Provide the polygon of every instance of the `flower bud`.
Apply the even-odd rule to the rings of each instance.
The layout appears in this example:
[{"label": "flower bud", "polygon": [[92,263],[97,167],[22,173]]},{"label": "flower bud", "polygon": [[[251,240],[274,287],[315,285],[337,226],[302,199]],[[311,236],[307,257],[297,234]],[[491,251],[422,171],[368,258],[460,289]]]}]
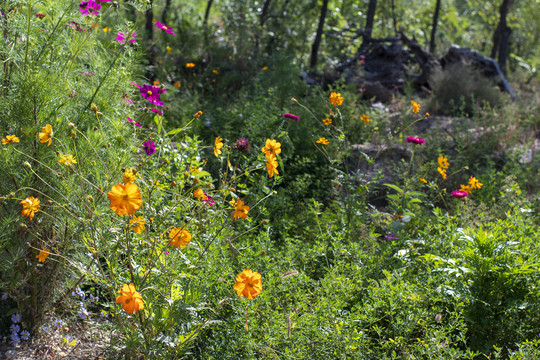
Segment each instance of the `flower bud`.
[{"label": "flower bud", "polygon": [[71,129],[75,128],[75,126],[71,121],[69,124],[68,122],[68,127]]},{"label": "flower bud", "polygon": [[29,162],[25,161],[23,162],[23,166],[27,167],[27,168],[31,169],[31,164]]},{"label": "flower bud", "polygon": [[89,194],[87,198],[88,200],[88,201],[93,203],[94,202],[94,198],[90,195]]},{"label": "flower bud", "polygon": [[95,113],[99,112],[98,111],[98,108],[96,104],[92,103],[90,107],[91,111]]}]

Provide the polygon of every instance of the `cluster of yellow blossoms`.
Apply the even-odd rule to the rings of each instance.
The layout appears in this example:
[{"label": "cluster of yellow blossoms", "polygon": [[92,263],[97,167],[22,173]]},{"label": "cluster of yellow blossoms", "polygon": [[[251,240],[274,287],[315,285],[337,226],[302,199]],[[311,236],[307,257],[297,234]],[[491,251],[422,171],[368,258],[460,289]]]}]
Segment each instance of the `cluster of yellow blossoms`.
[{"label": "cluster of yellow blossoms", "polygon": [[438,158],[438,162],[439,166],[437,169],[437,170],[441,175],[443,179],[446,179],[447,177],[446,171],[449,167],[449,163],[447,158],[443,156],[439,156]]},{"label": "cluster of yellow blossoms", "polygon": [[281,143],[280,143],[273,139],[267,139],[265,145],[261,150],[265,155],[267,161],[266,168],[271,179],[274,175],[274,174],[279,175],[277,168],[279,164],[278,165],[277,159],[277,155],[281,153]]},{"label": "cluster of yellow blossoms", "polygon": [[478,181],[475,177],[470,177],[468,181],[468,184],[466,185],[461,184],[461,191],[465,191],[466,193],[471,194],[472,192],[472,190],[479,189],[484,185]]}]

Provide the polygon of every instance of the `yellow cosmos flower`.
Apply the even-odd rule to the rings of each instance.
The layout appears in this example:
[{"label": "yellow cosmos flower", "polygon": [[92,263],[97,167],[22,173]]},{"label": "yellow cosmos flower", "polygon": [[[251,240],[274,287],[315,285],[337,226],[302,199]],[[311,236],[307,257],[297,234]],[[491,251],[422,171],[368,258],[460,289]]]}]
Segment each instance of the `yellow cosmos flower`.
[{"label": "yellow cosmos flower", "polygon": [[365,124],[366,125],[371,121],[368,116],[367,116],[364,114],[362,114],[362,116],[360,118]]},{"label": "yellow cosmos flower", "polygon": [[233,220],[237,220],[239,218],[247,218],[247,215],[250,207],[244,205],[244,201],[238,199],[235,201],[234,199],[230,201],[230,204],[235,207],[235,209],[233,215]]},{"label": "yellow cosmos flower", "polygon": [[41,249],[38,255],[36,255],[36,258],[38,258],[39,262],[45,262],[46,259],[50,253],[50,250],[46,248],[45,247],[42,251]]},{"label": "yellow cosmos flower", "polygon": [[32,196],[30,196],[20,202],[20,203],[23,207],[23,210],[21,211],[21,215],[25,217],[29,217],[31,221],[33,218],[35,213],[39,211],[40,207],[40,201],[39,199]]},{"label": "yellow cosmos flower", "polygon": [[323,119],[323,124],[328,126],[329,125],[332,123],[332,119],[331,119],[327,117],[328,118]]},{"label": "yellow cosmos flower", "polygon": [[328,145],[329,143],[329,142],[326,138],[322,137],[321,137],[315,142],[318,143],[319,143],[323,145]]},{"label": "yellow cosmos flower", "polygon": [[169,236],[170,239],[169,244],[175,247],[184,247],[189,244],[192,236],[188,230],[184,228],[174,228],[170,231]]},{"label": "yellow cosmos flower", "polygon": [[259,295],[262,291],[262,287],[261,274],[257,272],[254,272],[250,269],[246,269],[241,273],[237,275],[236,282],[234,286],[238,296],[247,298],[248,299],[253,299]]},{"label": "yellow cosmos flower", "polygon": [[110,208],[114,211],[120,216],[129,215],[133,215],[134,212],[142,206],[142,197],[138,188],[135,184],[131,183],[126,183],[125,185],[119,184],[114,185],[107,195],[110,201],[111,201]]},{"label": "yellow cosmos flower", "polygon": [[192,168],[190,168],[190,172],[193,173],[199,173],[200,171],[196,166]]},{"label": "yellow cosmos flower", "polygon": [[142,217],[138,216],[135,216],[128,222],[133,225],[131,227],[134,232],[139,234],[143,232],[145,230],[145,226],[146,222]]},{"label": "yellow cosmos flower", "polygon": [[124,284],[122,287],[121,291],[117,291],[122,294],[116,298],[116,303],[122,303],[122,307],[127,313],[131,315],[135,312],[140,311],[144,309],[144,303],[142,299],[142,295],[136,291],[135,287],[133,283],[129,284],[130,285]]},{"label": "yellow cosmos flower", "polygon": [[438,167],[437,170],[441,175],[443,179],[446,179],[447,177],[446,170],[440,167]]},{"label": "yellow cosmos flower", "polygon": [[330,103],[335,106],[339,106],[342,105],[344,99],[341,95],[340,93],[333,92],[330,94],[329,101]]},{"label": "yellow cosmos flower", "polygon": [[265,145],[262,149],[261,151],[265,154],[268,160],[269,156],[274,156],[274,157],[281,153],[281,145],[280,143],[273,139],[267,139]]},{"label": "yellow cosmos flower", "polygon": [[73,156],[73,155],[68,154],[59,158],[58,161],[63,164],[70,165],[70,164],[77,163],[77,161]]},{"label": "yellow cosmos flower", "polygon": [[196,189],[193,193],[194,197],[202,201],[204,201],[208,200],[208,196],[206,195],[202,189]]},{"label": "yellow cosmos flower", "polygon": [[219,135],[217,138],[216,136],[214,147],[214,153],[216,157],[220,157],[218,156],[223,152],[220,150],[224,145],[222,141],[223,140]]},{"label": "yellow cosmos flower", "polygon": [[171,53],[172,52],[172,48],[169,46],[167,46],[167,53]]},{"label": "yellow cosmos flower", "polygon": [[474,188],[470,187],[472,186],[466,185],[461,184],[460,187],[461,185],[461,191],[465,191],[466,193],[470,194],[472,193],[472,189]]},{"label": "yellow cosmos flower", "polygon": [[42,132],[38,133],[38,135],[40,139],[40,143],[44,143],[48,142],[47,146],[49,146],[52,142],[52,138],[54,134],[54,133],[50,124],[45,125],[47,126],[42,127]]},{"label": "yellow cosmos flower", "polygon": [[175,81],[173,85],[178,88],[182,87],[181,86],[181,83],[176,81]]},{"label": "yellow cosmos flower", "polygon": [[219,73],[219,71],[215,69],[213,69],[212,72],[216,75],[220,74]]},{"label": "yellow cosmos flower", "polygon": [[419,112],[420,108],[420,104],[417,103],[413,100],[411,100],[411,103],[413,107],[412,111],[415,115],[416,114]]},{"label": "yellow cosmos flower", "polygon": [[4,145],[11,143],[16,143],[20,142],[20,139],[15,135],[7,135],[6,138],[2,139],[1,143]]},{"label": "yellow cosmos flower", "polygon": [[275,156],[270,156],[272,157],[267,157],[266,169],[267,169],[270,178],[271,178],[275,175],[273,174],[279,175],[279,173],[277,169],[278,165],[279,165]]},{"label": "yellow cosmos flower", "polygon": [[263,66],[262,70],[265,71],[269,68],[267,66]]},{"label": "yellow cosmos flower", "polygon": [[123,174],[122,178],[122,182],[125,184],[130,183],[134,183],[137,179],[137,170],[133,168],[129,168],[131,169],[127,169]]},{"label": "yellow cosmos flower", "polygon": [[104,33],[106,33],[110,31],[110,28],[108,27],[104,27],[103,30]]},{"label": "yellow cosmos flower", "polygon": [[471,189],[479,189],[484,185],[478,181],[475,177],[470,177],[469,180],[469,185]]},{"label": "yellow cosmos flower", "polygon": [[428,181],[427,180],[423,178],[419,178],[419,181],[423,183],[428,183]]},{"label": "yellow cosmos flower", "polygon": [[194,68],[195,66],[195,64],[191,62],[186,64],[186,68]]},{"label": "yellow cosmos flower", "polygon": [[447,158],[443,156],[439,156],[438,158],[438,162],[439,166],[443,169],[448,169],[449,167],[449,163]]},{"label": "yellow cosmos flower", "polygon": [[198,118],[204,113],[202,111],[198,111],[195,115],[194,113],[194,118]]}]

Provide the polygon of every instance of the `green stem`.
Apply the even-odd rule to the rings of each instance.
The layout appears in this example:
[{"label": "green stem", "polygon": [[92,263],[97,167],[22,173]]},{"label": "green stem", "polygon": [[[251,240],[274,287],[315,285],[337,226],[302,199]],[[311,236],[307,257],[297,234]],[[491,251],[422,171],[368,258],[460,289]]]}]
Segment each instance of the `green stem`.
[{"label": "green stem", "polygon": [[25,71],[27,67],[28,53],[30,44],[29,43],[30,35],[31,15],[31,8],[32,10],[31,2],[28,2],[27,7],[28,7],[27,14],[27,32],[26,45],[25,56],[24,67]]}]

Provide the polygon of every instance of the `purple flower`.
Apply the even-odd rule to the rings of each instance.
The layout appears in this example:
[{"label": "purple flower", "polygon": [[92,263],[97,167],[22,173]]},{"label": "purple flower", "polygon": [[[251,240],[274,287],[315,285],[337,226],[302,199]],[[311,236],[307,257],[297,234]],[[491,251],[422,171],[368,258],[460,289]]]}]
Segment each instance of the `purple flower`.
[{"label": "purple flower", "polygon": [[134,123],[135,126],[140,127],[142,126],[140,123],[134,122],[135,121],[130,118],[128,116],[127,118],[130,123]]},{"label": "purple flower", "polygon": [[99,14],[98,10],[102,9],[100,4],[93,0],[86,0],[88,1],[83,0],[80,5],[79,9],[82,15],[99,15]]},{"label": "purple flower", "polygon": [[452,191],[451,195],[457,198],[463,198],[468,196],[468,193],[464,191],[460,190],[454,190],[456,191]]},{"label": "purple flower", "polygon": [[163,114],[163,111],[157,109],[151,108],[150,111],[157,113],[161,115]]},{"label": "purple flower", "polygon": [[211,196],[210,196],[205,193],[205,194],[207,198],[208,199],[202,201],[208,204],[206,205],[213,206],[215,203],[215,201],[213,201]]},{"label": "purple flower", "polygon": [[146,99],[152,104],[158,106],[163,106],[163,101],[162,103],[160,94],[165,93],[166,89],[158,86],[145,84],[146,85],[139,86],[137,85],[139,88],[142,96]]},{"label": "purple flower", "polygon": [[418,137],[414,137],[410,136],[408,137],[407,137],[406,141],[415,144],[424,144],[426,143],[424,139]]},{"label": "purple flower", "polygon": [[29,339],[30,335],[30,334],[27,330],[23,330],[20,335],[21,339],[26,341],[27,340]]},{"label": "purple flower", "polygon": [[82,32],[86,31],[85,29],[81,28],[79,24],[78,23],[74,21],[70,21],[67,25],[68,26],[72,29],[74,29],[80,32]]},{"label": "purple flower", "polygon": [[7,293],[3,293],[1,297],[1,300],[7,300],[8,298],[8,294]]},{"label": "purple flower", "polygon": [[[121,44],[123,44],[126,42],[126,38],[129,34],[129,31],[126,31],[125,33],[118,31],[117,36],[115,39],[117,41]],[[137,32],[133,31],[130,36],[128,42],[131,43],[136,43]]]},{"label": "purple flower", "polygon": [[20,330],[20,326],[17,324],[12,324],[10,327],[10,332],[13,333],[18,333]]},{"label": "purple flower", "polygon": [[156,152],[156,149],[154,141],[150,140],[144,142],[143,145],[144,150],[148,156],[150,156]]},{"label": "purple flower", "polygon": [[35,14],[35,18],[36,17],[40,19],[44,18],[46,15],[44,14],[39,13]]},{"label": "purple flower", "polygon": [[159,22],[160,21],[155,21],[155,25],[162,30],[164,30],[167,34],[176,35],[178,34],[174,33],[172,28],[167,26],[166,25]]},{"label": "purple flower", "polygon": [[86,76],[91,76],[95,75],[94,72],[83,72],[83,75]]},{"label": "purple flower", "polygon": [[400,239],[395,237],[394,238],[394,233],[392,233],[391,236],[385,236],[386,239],[394,240],[396,239]]},{"label": "purple flower", "polygon": [[282,115],[284,116],[282,117],[288,118],[294,121],[298,122],[299,120],[299,116],[288,113],[286,113]]},{"label": "purple flower", "polygon": [[21,320],[21,315],[18,313],[11,315],[11,322],[15,324],[20,322]]},{"label": "purple flower", "polygon": [[247,138],[239,138],[238,140],[237,138],[235,145],[234,144],[233,148],[241,152],[250,152],[251,148],[251,146]]}]

